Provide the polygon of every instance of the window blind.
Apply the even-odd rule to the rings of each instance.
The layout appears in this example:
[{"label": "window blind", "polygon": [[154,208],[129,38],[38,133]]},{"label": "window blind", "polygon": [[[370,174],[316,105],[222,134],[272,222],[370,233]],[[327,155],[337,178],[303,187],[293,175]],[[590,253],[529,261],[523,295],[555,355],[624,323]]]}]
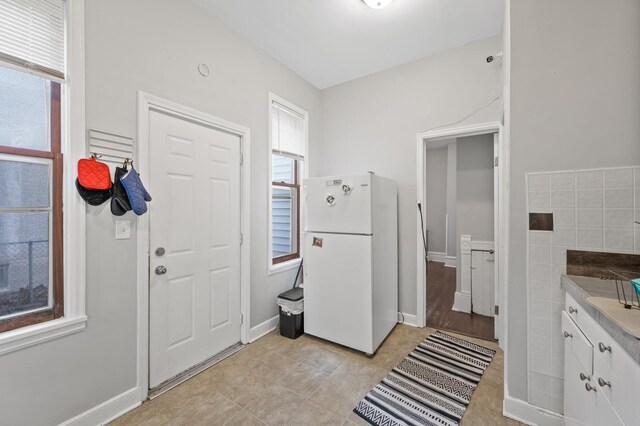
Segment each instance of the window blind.
[{"label": "window blind", "polygon": [[65,0],[0,0],[0,59],[18,66],[37,71],[59,79],[64,79],[65,65]]},{"label": "window blind", "polygon": [[304,117],[295,111],[287,107],[273,101],[271,114],[272,144],[273,153],[299,159],[304,159]]}]

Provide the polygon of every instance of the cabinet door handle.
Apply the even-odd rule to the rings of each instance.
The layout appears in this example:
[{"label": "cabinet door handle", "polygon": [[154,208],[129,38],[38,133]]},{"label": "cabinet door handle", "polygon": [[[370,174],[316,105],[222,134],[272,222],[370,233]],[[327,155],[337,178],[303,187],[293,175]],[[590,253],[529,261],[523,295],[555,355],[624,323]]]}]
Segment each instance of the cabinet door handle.
[{"label": "cabinet door handle", "polygon": [[591,377],[586,375],[587,374],[582,373],[581,372],[579,376],[581,381],[586,381],[584,380],[590,381]]},{"label": "cabinet door handle", "polygon": [[565,338],[572,338],[573,336],[572,334],[567,331],[563,331],[565,332],[563,334]]},{"label": "cabinet door handle", "polygon": [[596,388],[590,385],[590,383],[586,383],[585,385],[585,389],[588,391],[592,391],[596,392]]},{"label": "cabinet door handle", "polygon": [[577,309],[572,306],[569,306],[569,312],[570,314],[577,313],[578,311]]},{"label": "cabinet door handle", "polygon": [[598,345],[599,350],[602,354],[603,353],[606,351],[612,352],[611,351],[611,346],[605,346],[601,341]]},{"label": "cabinet door handle", "polygon": [[606,386],[611,387],[611,382],[609,381],[605,381],[603,378],[599,377],[597,381],[600,386],[601,387],[602,387]]}]

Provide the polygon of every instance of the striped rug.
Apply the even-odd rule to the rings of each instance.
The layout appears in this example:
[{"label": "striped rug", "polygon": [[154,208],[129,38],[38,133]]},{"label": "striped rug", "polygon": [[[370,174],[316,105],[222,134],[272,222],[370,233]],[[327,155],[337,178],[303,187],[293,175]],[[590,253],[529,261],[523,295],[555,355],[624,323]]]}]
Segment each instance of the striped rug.
[{"label": "striped rug", "polygon": [[439,426],[458,425],[470,401],[472,395],[482,375],[495,355],[495,351],[456,337],[436,331],[420,344],[373,389],[357,404],[353,411],[372,425],[392,426],[397,425],[435,425]]}]

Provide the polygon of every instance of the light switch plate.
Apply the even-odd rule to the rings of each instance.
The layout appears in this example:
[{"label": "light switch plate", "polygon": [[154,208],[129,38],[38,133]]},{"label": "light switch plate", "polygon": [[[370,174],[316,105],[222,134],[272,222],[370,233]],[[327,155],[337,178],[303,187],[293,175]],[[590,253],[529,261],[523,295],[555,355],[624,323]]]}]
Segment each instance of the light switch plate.
[{"label": "light switch plate", "polygon": [[116,220],[115,224],[116,224],[115,238],[118,240],[123,239],[131,239],[131,226],[129,220]]}]

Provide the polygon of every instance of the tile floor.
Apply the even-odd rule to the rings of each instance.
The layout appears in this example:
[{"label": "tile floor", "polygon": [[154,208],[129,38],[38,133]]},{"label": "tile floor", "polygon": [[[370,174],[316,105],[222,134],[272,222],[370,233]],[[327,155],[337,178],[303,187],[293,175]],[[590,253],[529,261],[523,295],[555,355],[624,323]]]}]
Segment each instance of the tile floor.
[{"label": "tile floor", "polygon": [[[168,392],[115,420],[111,425],[273,425],[352,425],[367,424],[351,411],[358,400],[374,386],[421,341],[434,330],[429,328],[421,329],[399,324],[372,358],[349,349],[306,335],[294,340],[281,337],[277,332],[270,333],[235,354]],[[461,425],[509,425],[518,423],[501,416],[503,393],[503,354],[499,350],[475,392]],[[497,349],[496,343],[467,338],[472,341]]]}]

